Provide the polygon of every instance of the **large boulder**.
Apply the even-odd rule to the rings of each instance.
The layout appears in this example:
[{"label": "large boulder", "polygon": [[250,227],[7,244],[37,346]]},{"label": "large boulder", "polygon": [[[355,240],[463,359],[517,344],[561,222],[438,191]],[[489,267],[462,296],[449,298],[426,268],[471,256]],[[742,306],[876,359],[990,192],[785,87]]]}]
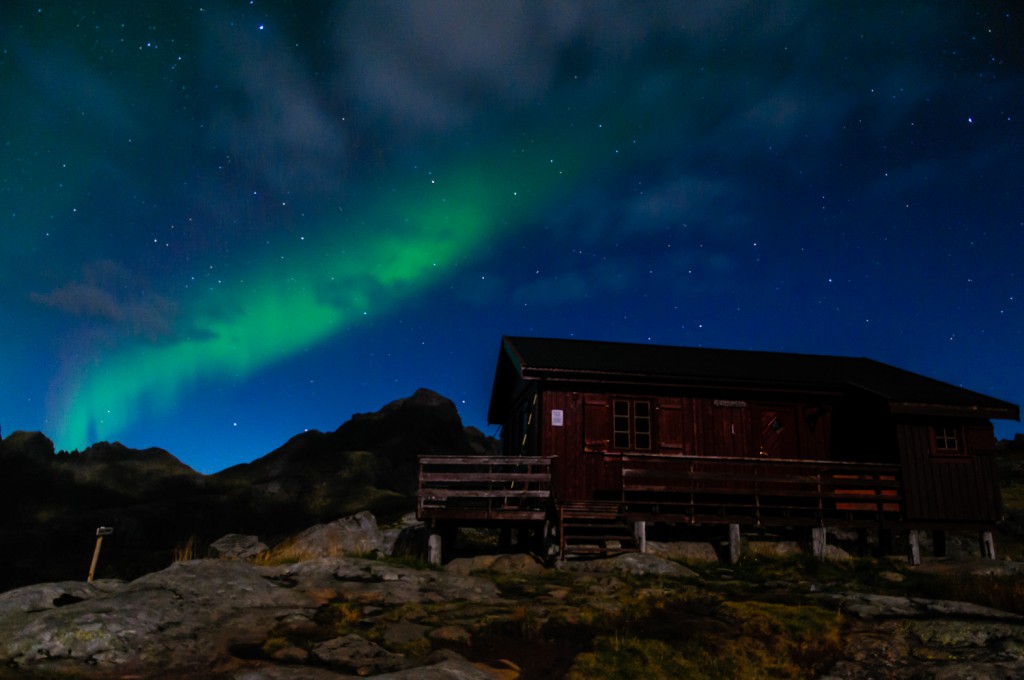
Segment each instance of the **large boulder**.
[{"label": "large boulder", "polygon": [[244,560],[251,559],[267,551],[269,547],[260,541],[258,536],[241,534],[227,534],[209,545],[209,557],[230,560]]},{"label": "large boulder", "polygon": [[326,524],[319,524],[304,531],[281,547],[280,551],[284,557],[298,559],[311,559],[319,557],[334,557],[347,555],[362,556],[385,553],[384,535],[377,523],[375,516],[368,511],[364,511]]}]

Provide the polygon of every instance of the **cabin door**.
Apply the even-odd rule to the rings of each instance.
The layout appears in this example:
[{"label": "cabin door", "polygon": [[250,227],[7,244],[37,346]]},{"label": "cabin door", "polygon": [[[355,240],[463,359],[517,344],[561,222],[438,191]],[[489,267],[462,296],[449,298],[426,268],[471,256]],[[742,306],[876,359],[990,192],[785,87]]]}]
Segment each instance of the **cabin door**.
[{"label": "cabin door", "polygon": [[754,418],[755,433],[755,442],[759,444],[758,454],[763,457],[795,459],[800,457],[799,445],[797,411],[795,406],[782,404],[761,404],[756,407],[757,417]]}]

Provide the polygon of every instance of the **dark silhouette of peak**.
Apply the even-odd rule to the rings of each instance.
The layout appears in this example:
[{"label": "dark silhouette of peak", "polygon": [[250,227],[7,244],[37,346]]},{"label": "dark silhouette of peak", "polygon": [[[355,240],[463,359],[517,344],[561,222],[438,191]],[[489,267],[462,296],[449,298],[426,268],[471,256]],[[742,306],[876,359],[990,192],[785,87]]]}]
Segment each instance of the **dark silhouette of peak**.
[{"label": "dark silhouette of peak", "polygon": [[477,429],[464,427],[453,401],[422,387],[411,396],[390,402],[376,412],[356,414],[332,433],[311,431],[299,434],[271,453],[251,463],[235,466],[213,476],[220,480],[240,481],[245,479],[254,484],[292,485],[327,484],[356,481],[382,490],[409,496],[414,496],[417,482],[418,456],[430,454],[470,455],[486,452],[488,441]]},{"label": "dark silhouette of peak", "polygon": [[372,450],[383,454],[410,457],[414,460],[419,455],[432,454],[471,455],[473,451],[457,410],[452,401],[428,389],[420,388],[412,396],[391,402],[375,413],[355,415],[335,431],[337,441],[350,449]]},{"label": "dark silhouette of peak", "polygon": [[14,432],[2,441],[7,454],[18,454],[43,463],[51,462],[55,454],[53,442],[40,432],[18,431]]},{"label": "dark silhouette of peak", "polygon": [[69,455],[71,464],[78,466],[125,465],[151,469],[155,473],[196,475],[198,473],[165,450],[154,447],[141,450],[128,448],[119,442],[99,442],[78,453]]},{"label": "dark silhouette of peak", "polygon": [[181,484],[198,482],[203,476],[165,450],[153,447],[142,450],[128,448],[120,443],[99,442],[78,453],[58,454],[57,459],[63,466],[80,483],[98,486],[135,498],[150,498],[171,487],[180,488]]},{"label": "dark silhouette of peak", "polygon": [[0,573],[0,589],[32,582],[79,578],[91,555],[97,526],[114,527],[114,533],[104,544],[104,560],[108,573],[129,578],[167,565],[173,549],[193,537],[200,544],[230,533],[258,534],[264,541],[274,542],[310,526],[369,509],[381,520],[395,519],[414,508],[419,456],[427,454],[473,455],[493,452],[497,443],[473,428],[464,428],[454,403],[433,391],[420,389],[410,396],[390,402],[375,412],[356,415],[332,432],[309,431],[296,435],[272,452],[256,460],[204,477],[163,449],[133,450],[119,443],[99,442],[80,452],[54,454],[54,443],[38,432],[14,432],[0,445],[0,458],[6,474],[0,476],[0,512],[11,521],[0,524],[0,554],[13,556]]}]

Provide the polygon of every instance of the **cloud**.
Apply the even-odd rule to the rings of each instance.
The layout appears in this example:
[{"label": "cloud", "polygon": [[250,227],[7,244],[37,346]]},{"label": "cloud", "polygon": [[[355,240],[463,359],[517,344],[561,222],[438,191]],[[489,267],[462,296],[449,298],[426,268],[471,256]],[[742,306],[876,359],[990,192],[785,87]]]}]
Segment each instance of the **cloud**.
[{"label": "cloud", "polygon": [[[427,3],[390,1],[349,3],[338,17],[335,41],[344,70],[341,86],[350,98],[371,113],[406,131],[446,131],[471,124],[475,118],[488,112],[511,112],[538,104],[555,88],[564,85],[576,89],[613,87],[616,78],[607,79],[608,71],[657,48],[651,45],[666,36],[686,41],[688,48],[705,54],[720,46],[722,36],[739,31],[737,21],[760,21],[770,31],[784,31],[796,24],[800,13],[791,9],[764,11],[748,2],[724,2],[705,7],[674,2],[648,3],[561,1],[554,2],[445,0]],[[644,77],[657,78],[657,63],[636,70]]]},{"label": "cloud", "polygon": [[103,327],[93,332],[105,330],[103,334],[111,338],[119,336],[129,336],[153,341],[171,334],[178,311],[178,303],[148,290],[146,286],[119,264],[108,260],[92,262],[84,267],[82,280],[70,282],[47,293],[31,292],[30,299],[34,302],[79,317],[83,317],[98,322]]},{"label": "cloud", "polygon": [[216,98],[211,124],[211,134],[217,147],[226,149],[231,162],[264,187],[281,195],[291,194],[306,195],[336,191],[345,175],[348,144],[344,114],[333,106],[323,84],[271,25],[257,31],[250,20],[212,12],[205,24],[206,47],[205,62],[209,70],[208,76],[223,93]]}]

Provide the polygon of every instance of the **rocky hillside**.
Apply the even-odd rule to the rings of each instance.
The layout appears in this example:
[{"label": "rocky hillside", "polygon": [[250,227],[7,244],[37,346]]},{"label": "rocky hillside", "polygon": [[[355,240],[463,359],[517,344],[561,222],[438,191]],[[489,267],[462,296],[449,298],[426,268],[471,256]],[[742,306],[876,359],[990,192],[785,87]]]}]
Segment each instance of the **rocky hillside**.
[{"label": "rocky hillside", "polygon": [[296,562],[294,550],[283,563],[275,550],[247,562],[218,559],[185,561],[133,581],[64,582],[30,586],[0,594],[0,678],[183,678],[310,679],[352,677],[461,679],[740,678],[1016,678],[1024,676],[1024,606],[1020,563],[934,560],[912,569],[901,560],[822,562],[804,557],[747,559],[730,568],[713,561],[684,564],[651,554],[567,563],[562,569],[547,569],[528,555],[487,555],[453,560],[443,571],[391,559],[374,560],[324,554],[346,548],[326,537],[345,534],[359,546],[382,539],[374,521],[364,515],[343,526],[313,528],[300,539],[308,555]]},{"label": "rocky hillside", "polygon": [[169,565],[175,553],[194,552],[225,533],[256,533],[274,541],[313,525],[367,508],[383,518],[396,518],[413,507],[418,455],[443,452],[464,455],[488,452],[495,443],[473,428],[464,428],[452,401],[423,388],[372,413],[357,415],[333,432],[304,432],[260,459],[210,476],[201,475],[161,449],[133,450],[116,443],[99,443],[79,453],[55,453],[52,442],[40,433],[15,432],[0,442],[0,511],[5,519],[0,525],[0,591],[28,583],[79,578],[87,571],[98,526],[113,527],[114,532],[104,543],[100,575],[133,578]]}]

